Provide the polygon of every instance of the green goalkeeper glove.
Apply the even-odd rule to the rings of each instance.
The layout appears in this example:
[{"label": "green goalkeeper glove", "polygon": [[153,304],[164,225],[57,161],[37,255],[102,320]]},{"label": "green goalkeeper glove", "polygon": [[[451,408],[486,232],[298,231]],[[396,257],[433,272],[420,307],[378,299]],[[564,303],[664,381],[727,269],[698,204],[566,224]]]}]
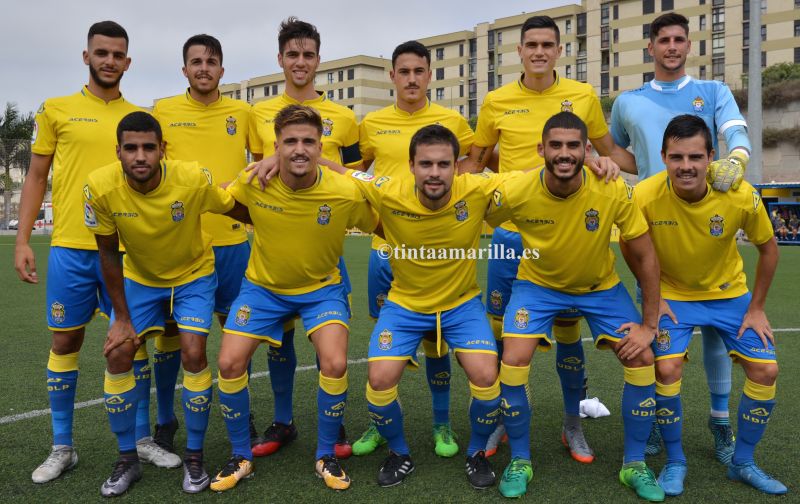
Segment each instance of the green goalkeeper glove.
[{"label": "green goalkeeper glove", "polygon": [[726,192],[730,189],[737,190],[741,184],[747,165],[749,158],[746,152],[740,149],[736,149],[731,152],[727,158],[721,159],[714,161],[708,165],[707,176],[707,180],[715,191]]}]

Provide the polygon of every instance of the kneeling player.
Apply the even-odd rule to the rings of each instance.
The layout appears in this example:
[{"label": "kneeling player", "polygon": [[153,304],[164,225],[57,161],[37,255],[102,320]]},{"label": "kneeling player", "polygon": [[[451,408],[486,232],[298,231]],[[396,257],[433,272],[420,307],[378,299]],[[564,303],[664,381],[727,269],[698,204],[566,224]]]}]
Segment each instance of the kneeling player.
[{"label": "kneeling player", "polygon": [[[649,223],[661,268],[662,313],[669,313],[661,318],[655,343],[657,420],[666,446],[667,460],[658,481],[669,496],[682,494],[687,467],[681,439],[683,418],[680,392],[683,363],[694,328],[701,325],[713,326],[721,336],[730,356],[742,365],[746,378],[738,414],[738,434],[728,477],[748,484],[765,493],[782,495],[788,491],[785,486],[756,467],[753,456],[755,446],[762,437],[775,402],[775,385],[778,372],[772,331],[763,309],[778,259],[778,252],[769,217],[757,191],[745,181],[739,190],[725,193],[710,190],[706,181],[707,166],[714,158],[711,133],[702,119],[692,115],[680,115],[671,120],[663,135],[662,156],[667,171],[641,182],[636,190],[636,200]],[[748,293],[742,260],[736,245],[736,232],[741,228],[757,248],[759,255],[753,294]],[[692,244],[684,247],[675,244]]]},{"label": "kneeling player", "polygon": [[[632,189],[621,180],[606,185],[589,174],[582,164],[588,151],[586,126],[580,118],[570,112],[560,112],[545,122],[539,152],[545,161],[545,167],[536,169],[495,195],[487,221],[494,225],[509,220],[518,226],[524,247],[531,251],[528,258],[523,257],[504,317],[502,361],[500,375],[504,421],[509,438],[512,459],[501,477],[500,492],[507,497],[523,496],[532,477],[530,454],[530,428],[531,408],[528,401],[527,388],[531,360],[537,345],[547,349],[552,345],[551,327],[556,316],[563,310],[577,309],[587,319],[597,347],[612,348],[625,369],[622,408],[625,440],[624,463],[619,478],[625,485],[633,487],[640,497],[653,501],[663,500],[664,494],[644,462],[644,449],[654,413],[655,376],[650,345],[656,333],[658,294],[657,259],[641,213],[632,201]],[[644,296],[644,322],[614,270],[614,255],[609,248],[611,225],[616,224],[629,242],[629,265],[641,283]],[[628,329],[621,334],[621,326],[626,324]]]},{"label": "kneeling player", "polygon": [[[135,355],[146,335],[164,330],[165,317],[170,314],[178,321],[184,377],[182,398],[187,426],[187,447],[184,459],[183,490],[192,493],[200,492],[210,483],[203,466],[203,445],[211,401],[211,373],[206,360],[206,339],[213,315],[214,292],[217,283],[210,240],[201,232],[200,215],[208,211],[246,220],[247,211],[222,189],[213,185],[210,173],[195,163],[164,161],[161,130],[157,121],[146,112],[134,112],[124,117],[117,128],[118,156],[120,161],[94,171],[84,189],[85,203],[84,212],[85,224],[96,235],[102,271],[113,306],[112,321],[103,349],[108,363],[105,381],[105,405],[113,432],[117,435],[120,455],[111,475],[101,488],[101,494],[108,497],[123,494],[142,474],[136,449],[135,428],[138,397],[132,368]],[[120,260],[119,243],[125,246],[124,268]],[[171,314],[165,312],[164,305],[169,304]]]},{"label": "kneeling player", "polygon": [[221,408],[232,446],[232,457],[212,481],[210,489],[218,491],[231,490],[241,479],[252,475],[253,467],[248,423],[250,406],[247,373],[247,364],[259,344],[265,341],[274,347],[282,346],[283,324],[286,319],[299,314],[319,358],[318,433],[315,470],[330,488],[341,490],[350,487],[350,480],[335,456],[334,446],[339,436],[347,397],[347,353],[349,306],[338,265],[346,230],[356,226],[370,233],[378,223],[376,217],[352,181],[318,166],[323,128],[320,115],[310,107],[290,104],[275,116],[275,148],[280,160],[278,177],[262,192],[256,184],[247,184],[248,173],[243,173],[228,189],[236,199],[251,209],[255,232],[254,243],[242,287],[225,325],[219,360],[219,384]]}]

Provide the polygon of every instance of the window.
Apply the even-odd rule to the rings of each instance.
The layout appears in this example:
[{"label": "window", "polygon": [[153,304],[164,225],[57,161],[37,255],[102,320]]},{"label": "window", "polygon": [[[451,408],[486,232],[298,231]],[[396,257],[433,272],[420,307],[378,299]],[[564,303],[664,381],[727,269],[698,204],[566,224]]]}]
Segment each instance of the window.
[{"label": "window", "polygon": [[444,78],[444,68],[437,68],[436,71],[436,80],[443,80]]},{"label": "window", "polygon": [[712,79],[724,81],[724,75],[725,61],[724,57],[721,57],[712,59]]},{"label": "window", "polygon": [[619,41],[619,30],[615,28],[612,32],[613,33],[612,37],[613,41],[613,44],[617,44]]},{"label": "window", "polygon": [[570,34],[572,30],[572,24],[570,19],[567,19],[565,22],[565,32],[566,34]]},{"label": "window", "polygon": [[643,78],[643,83],[646,83],[654,79],[654,72],[646,72],[642,74]]},{"label": "window", "polygon": [[572,78],[572,69],[571,65],[566,65],[565,70],[565,76],[568,78]]},{"label": "window", "polygon": [[469,57],[472,58],[476,58],[477,56],[477,43],[476,39],[470,39],[469,42]]},{"label": "window", "polygon": [[[568,43],[565,44],[566,54],[567,58],[568,57],[572,55],[572,44],[568,42]],[[797,33],[797,22],[795,22],[796,30],[795,30]]]},{"label": "window", "polygon": [[264,86],[263,91],[263,95],[265,96],[269,96],[269,86]]},{"label": "window", "polygon": [[497,87],[498,87],[502,86],[503,82],[503,76],[500,74],[498,74],[497,77]]},{"label": "window", "polygon": [[348,87],[347,90],[347,97],[350,98],[354,98],[354,87]]},{"label": "window", "polygon": [[459,114],[463,116],[464,114],[464,106],[462,105],[460,105],[458,106]]},{"label": "window", "polygon": [[436,95],[436,100],[439,101],[444,100],[444,88],[436,88],[435,97]]},{"label": "window", "polygon": [[437,62],[444,59],[444,48],[437,48],[435,52]]},{"label": "window", "polygon": [[353,68],[347,70],[347,79],[349,80],[353,80],[354,78],[354,74],[355,72]]},{"label": "window", "polygon": [[664,11],[669,11],[674,9],[674,0],[662,0],[661,3],[661,10]]},{"label": "window", "polygon": [[609,75],[607,72],[603,72],[602,74],[601,72],[601,82],[600,86],[601,92],[601,96],[608,96],[609,92]]},{"label": "window", "polygon": [[608,51],[602,51],[601,56],[601,72],[607,72],[609,68],[609,55]]},{"label": "window", "polygon": [[278,85],[276,84],[274,85],[272,85],[272,95],[277,95],[278,93]]},{"label": "window", "polygon": [[604,25],[608,25],[609,21],[609,5],[606,3],[601,5],[601,26]]},{"label": "window", "polygon": [[742,54],[742,63],[743,73],[745,73],[749,72],[749,49],[745,48],[747,49],[743,49]]},{"label": "window", "polygon": [[[795,47],[794,50],[794,63],[800,63],[800,47]],[[797,7],[797,0],[796,1],[795,3]]]},{"label": "window", "polygon": [[344,80],[344,72],[343,70],[339,70],[338,73],[338,81],[341,82]]},{"label": "window", "polygon": [[487,34],[488,49],[489,51],[493,51],[495,47],[495,34],[494,30],[489,30]]},{"label": "window", "polygon": [[394,97],[394,90],[393,88],[389,90],[389,95],[390,97]]},{"label": "window", "polygon": [[584,82],[586,81],[587,64],[585,60],[577,62],[576,76],[577,80]]},{"label": "window", "polygon": [[766,25],[762,25],[761,28],[761,38],[762,42],[767,40],[767,29]]},{"label": "window", "polygon": [[704,15],[700,15],[699,18],[699,30],[704,32],[707,28],[706,20],[706,16]]},{"label": "window", "polygon": [[488,83],[488,90],[490,91],[494,90],[495,86],[495,80],[494,76],[495,76],[494,72],[489,72],[487,81]]},{"label": "window", "polygon": [[476,63],[474,62],[470,62],[469,65],[469,77],[474,79],[475,77],[476,79]]},{"label": "window", "polygon": [[643,47],[642,51],[643,55],[643,63],[651,63],[655,60],[654,59],[649,53],[648,49]]},{"label": "window", "polygon": [[703,65],[699,67],[699,77],[701,80],[705,80],[706,78],[706,67],[707,66]]},{"label": "window", "polygon": [[345,89],[341,88],[339,89],[338,90],[338,97],[340,100],[344,99],[344,90]]},{"label": "window", "polygon": [[247,88],[247,101],[251,101],[254,96],[254,88]]},{"label": "window", "polygon": [[699,46],[699,55],[704,56],[706,53],[706,40],[701,40]]},{"label": "window", "polygon": [[502,65],[503,55],[504,54],[500,53],[497,56],[497,63],[498,67]]},{"label": "window", "polygon": [[607,49],[609,46],[609,27],[607,26],[601,26],[601,49]]},{"label": "window", "polygon": [[712,0],[712,4],[713,6],[724,5],[725,1],[723,0]]},{"label": "window", "polygon": [[619,65],[619,53],[614,53],[613,56],[613,65],[614,67],[618,67]]},{"label": "window", "polygon": [[335,99],[334,98],[334,90],[328,90],[327,93],[327,98],[331,100]]},{"label": "window", "polygon": [[644,15],[651,14],[655,12],[655,0],[643,0],[642,3],[642,10],[643,8],[642,14]]},{"label": "window", "polygon": [[725,11],[724,7],[720,7],[712,9],[712,32],[725,31]]},{"label": "window", "polygon": [[464,97],[464,86],[465,85],[461,84],[459,86],[459,97],[462,98]]},{"label": "window", "polygon": [[241,98],[241,90],[239,89],[238,88],[235,92],[235,96],[237,100],[240,100]]},{"label": "window", "polygon": [[749,21],[745,21],[744,23],[743,21],[743,33],[742,31],[743,41],[742,43],[744,47],[750,46],[749,45]]},{"label": "window", "polygon": [[647,24],[643,24],[642,27],[642,36],[643,40],[649,40],[650,38],[650,25],[649,23]]},{"label": "window", "polygon": [[459,77],[463,77],[464,75],[464,66],[465,65],[461,64],[459,66]]},{"label": "window", "polygon": [[502,43],[502,32],[497,32],[497,45],[501,45]]},{"label": "window", "polygon": [[742,2],[743,15],[743,19],[744,21],[748,21],[750,16],[750,4],[749,0]]},{"label": "window", "polygon": [[469,117],[473,117],[477,116],[477,100],[471,100],[468,102],[469,112]]},{"label": "window", "polygon": [[464,55],[464,44],[462,43],[460,44],[459,45],[459,57],[463,57]]},{"label": "window", "polygon": [[332,84],[334,81],[334,77],[333,72],[328,72],[327,75],[327,80],[328,84]]},{"label": "window", "polygon": [[577,24],[577,35],[581,36],[586,34],[586,13],[581,13],[576,16]]},{"label": "window", "polygon": [[475,80],[470,80],[468,84],[469,94],[470,99],[476,98],[477,92],[477,81]]},{"label": "window", "polygon": [[614,20],[617,20],[619,16],[619,7],[616,3],[613,7],[613,12],[612,16]]},{"label": "window", "polygon": [[724,33],[713,33],[712,36],[712,55],[724,55],[725,49],[725,42]]},{"label": "window", "polygon": [[618,91],[619,89],[619,78],[618,76],[614,76],[613,79],[613,91]]},{"label": "window", "polygon": [[800,20],[795,20],[794,23],[794,36],[796,37],[800,37]]}]

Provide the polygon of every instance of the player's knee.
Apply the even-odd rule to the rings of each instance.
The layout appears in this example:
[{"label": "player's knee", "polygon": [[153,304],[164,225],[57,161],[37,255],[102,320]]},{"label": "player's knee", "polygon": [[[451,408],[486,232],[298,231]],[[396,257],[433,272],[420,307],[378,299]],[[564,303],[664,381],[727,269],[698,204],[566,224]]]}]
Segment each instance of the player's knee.
[{"label": "player's knee", "polygon": [[319,361],[320,365],[320,372],[324,375],[331,378],[340,378],[345,375],[347,368],[347,364],[346,355],[336,355],[330,356],[320,357]]},{"label": "player's knee", "polygon": [[111,350],[106,357],[108,370],[113,374],[125,372],[132,368],[135,351],[132,344],[127,342]]},{"label": "player's knee", "polygon": [[233,356],[227,355],[221,353],[218,358],[218,368],[220,376],[226,379],[232,379],[240,377],[247,369],[247,362],[241,359],[234,358]]},{"label": "player's knee", "polygon": [[672,359],[659,360],[655,362],[656,375],[658,382],[665,384],[672,384],[681,378],[682,374],[683,361],[682,358],[676,358]]},{"label": "player's knee", "polygon": [[759,384],[771,386],[776,382],[778,374],[778,367],[777,363],[752,363],[748,367],[746,374],[749,380]]},{"label": "player's knee", "polygon": [[389,378],[385,373],[378,371],[373,371],[369,372],[368,380],[370,388],[375,391],[383,391],[388,390],[397,385],[397,382]]},{"label": "player's knee", "polygon": [[496,383],[498,376],[496,365],[490,367],[488,366],[481,368],[470,370],[468,378],[470,382],[477,387],[486,388],[490,387]]},{"label": "player's knee", "polygon": [[80,330],[66,331],[54,331],[52,334],[52,343],[51,350],[58,355],[64,355],[78,352],[82,346],[83,336],[84,333],[82,327]]},{"label": "player's knee", "polygon": [[625,366],[633,368],[640,367],[650,366],[654,364],[654,356],[650,348],[647,348],[642,351],[634,358],[626,360],[624,363]]}]

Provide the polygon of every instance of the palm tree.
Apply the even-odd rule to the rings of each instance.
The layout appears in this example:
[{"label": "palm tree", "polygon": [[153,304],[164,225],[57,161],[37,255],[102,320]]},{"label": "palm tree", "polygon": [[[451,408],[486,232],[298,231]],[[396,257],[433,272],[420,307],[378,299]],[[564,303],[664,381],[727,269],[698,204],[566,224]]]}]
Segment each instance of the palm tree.
[{"label": "palm tree", "polygon": [[3,228],[7,227],[10,215],[11,200],[13,191],[13,183],[11,171],[14,167],[21,167],[23,171],[27,170],[30,157],[31,139],[34,127],[34,117],[32,112],[24,115],[19,112],[15,103],[7,103],[4,113],[0,118],[0,168],[2,172],[0,179],[0,192],[4,197]]}]

